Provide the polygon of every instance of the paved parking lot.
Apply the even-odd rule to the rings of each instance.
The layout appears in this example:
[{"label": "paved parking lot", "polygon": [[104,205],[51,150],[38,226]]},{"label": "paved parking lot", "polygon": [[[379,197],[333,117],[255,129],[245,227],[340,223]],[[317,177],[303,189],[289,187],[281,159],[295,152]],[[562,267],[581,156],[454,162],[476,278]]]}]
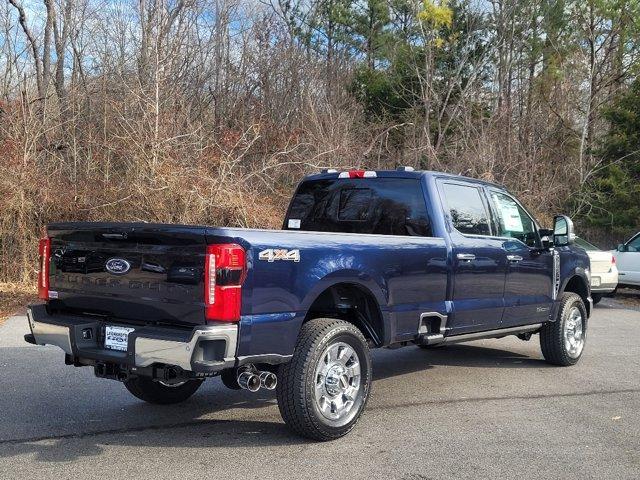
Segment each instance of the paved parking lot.
[{"label": "paved parking lot", "polygon": [[537,336],[527,343],[517,339],[487,340],[430,351],[413,348],[375,351],[373,396],[360,423],[350,435],[332,443],[316,444],[290,435],[281,421],[273,395],[228,391],[217,379],[209,380],[189,402],[176,406],[150,406],[132,398],[120,383],[94,378],[91,370],[64,366],[62,352],[53,347],[33,347],[21,341],[27,325],[23,317],[13,317],[0,330],[0,478],[168,478],[228,479],[377,478],[419,479],[458,478],[640,479],[640,312],[616,308],[604,301],[591,319],[586,353],[579,365],[569,368],[550,367],[542,361]]}]

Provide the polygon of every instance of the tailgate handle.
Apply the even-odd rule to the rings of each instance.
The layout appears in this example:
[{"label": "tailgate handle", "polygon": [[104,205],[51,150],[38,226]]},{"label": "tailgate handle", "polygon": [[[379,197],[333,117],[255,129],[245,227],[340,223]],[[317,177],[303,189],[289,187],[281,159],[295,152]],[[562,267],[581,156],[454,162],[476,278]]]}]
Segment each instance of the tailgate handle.
[{"label": "tailgate handle", "polygon": [[101,236],[108,239],[127,239],[127,233],[102,233]]}]

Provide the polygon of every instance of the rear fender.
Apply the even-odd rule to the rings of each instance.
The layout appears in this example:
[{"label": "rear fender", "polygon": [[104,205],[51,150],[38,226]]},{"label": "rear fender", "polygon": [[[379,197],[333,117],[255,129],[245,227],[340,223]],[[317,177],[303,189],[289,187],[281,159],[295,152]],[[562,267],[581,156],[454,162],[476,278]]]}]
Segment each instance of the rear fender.
[{"label": "rear fender", "polygon": [[390,343],[392,331],[388,309],[388,290],[382,286],[369,275],[353,270],[340,270],[332,273],[324,277],[314,285],[314,286],[306,295],[301,304],[301,308],[305,315],[310,309],[312,305],[320,296],[324,292],[334,286],[341,284],[348,284],[356,286],[369,293],[375,300],[379,309],[381,314],[384,332],[384,338],[381,339],[383,344]]}]

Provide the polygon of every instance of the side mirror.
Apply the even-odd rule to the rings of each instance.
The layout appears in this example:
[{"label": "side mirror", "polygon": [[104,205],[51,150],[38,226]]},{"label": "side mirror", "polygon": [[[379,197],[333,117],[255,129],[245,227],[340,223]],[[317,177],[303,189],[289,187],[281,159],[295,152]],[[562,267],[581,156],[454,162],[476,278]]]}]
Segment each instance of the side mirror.
[{"label": "side mirror", "polygon": [[626,250],[626,246],[623,244],[618,244],[617,249],[618,252],[625,252]]},{"label": "side mirror", "polygon": [[575,239],[574,227],[571,219],[567,216],[564,215],[554,216],[553,242],[555,246],[565,246],[574,243]]},{"label": "side mirror", "polygon": [[554,231],[550,229],[541,229],[543,228],[539,229],[540,241],[541,239],[542,248],[546,250],[550,249],[553,245],[553,241],[552,239]]}]

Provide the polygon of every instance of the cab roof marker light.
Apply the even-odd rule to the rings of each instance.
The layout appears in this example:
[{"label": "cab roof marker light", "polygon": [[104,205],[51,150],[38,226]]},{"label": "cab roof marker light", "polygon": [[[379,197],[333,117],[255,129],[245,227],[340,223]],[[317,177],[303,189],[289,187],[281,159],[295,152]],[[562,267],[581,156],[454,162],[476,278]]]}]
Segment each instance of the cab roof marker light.
[{"label": "cab roof marker light", "polygon": [[344,172],[340,172],[338,178],[376,178],[378,174],[374,171],[356,170],[351,170]]},{"label": "cab roof marker light", "polygon": [[339,172],[335,169],[331,168],[321,169],[321,173],[325,174],[330,173],[335,173]]}]

